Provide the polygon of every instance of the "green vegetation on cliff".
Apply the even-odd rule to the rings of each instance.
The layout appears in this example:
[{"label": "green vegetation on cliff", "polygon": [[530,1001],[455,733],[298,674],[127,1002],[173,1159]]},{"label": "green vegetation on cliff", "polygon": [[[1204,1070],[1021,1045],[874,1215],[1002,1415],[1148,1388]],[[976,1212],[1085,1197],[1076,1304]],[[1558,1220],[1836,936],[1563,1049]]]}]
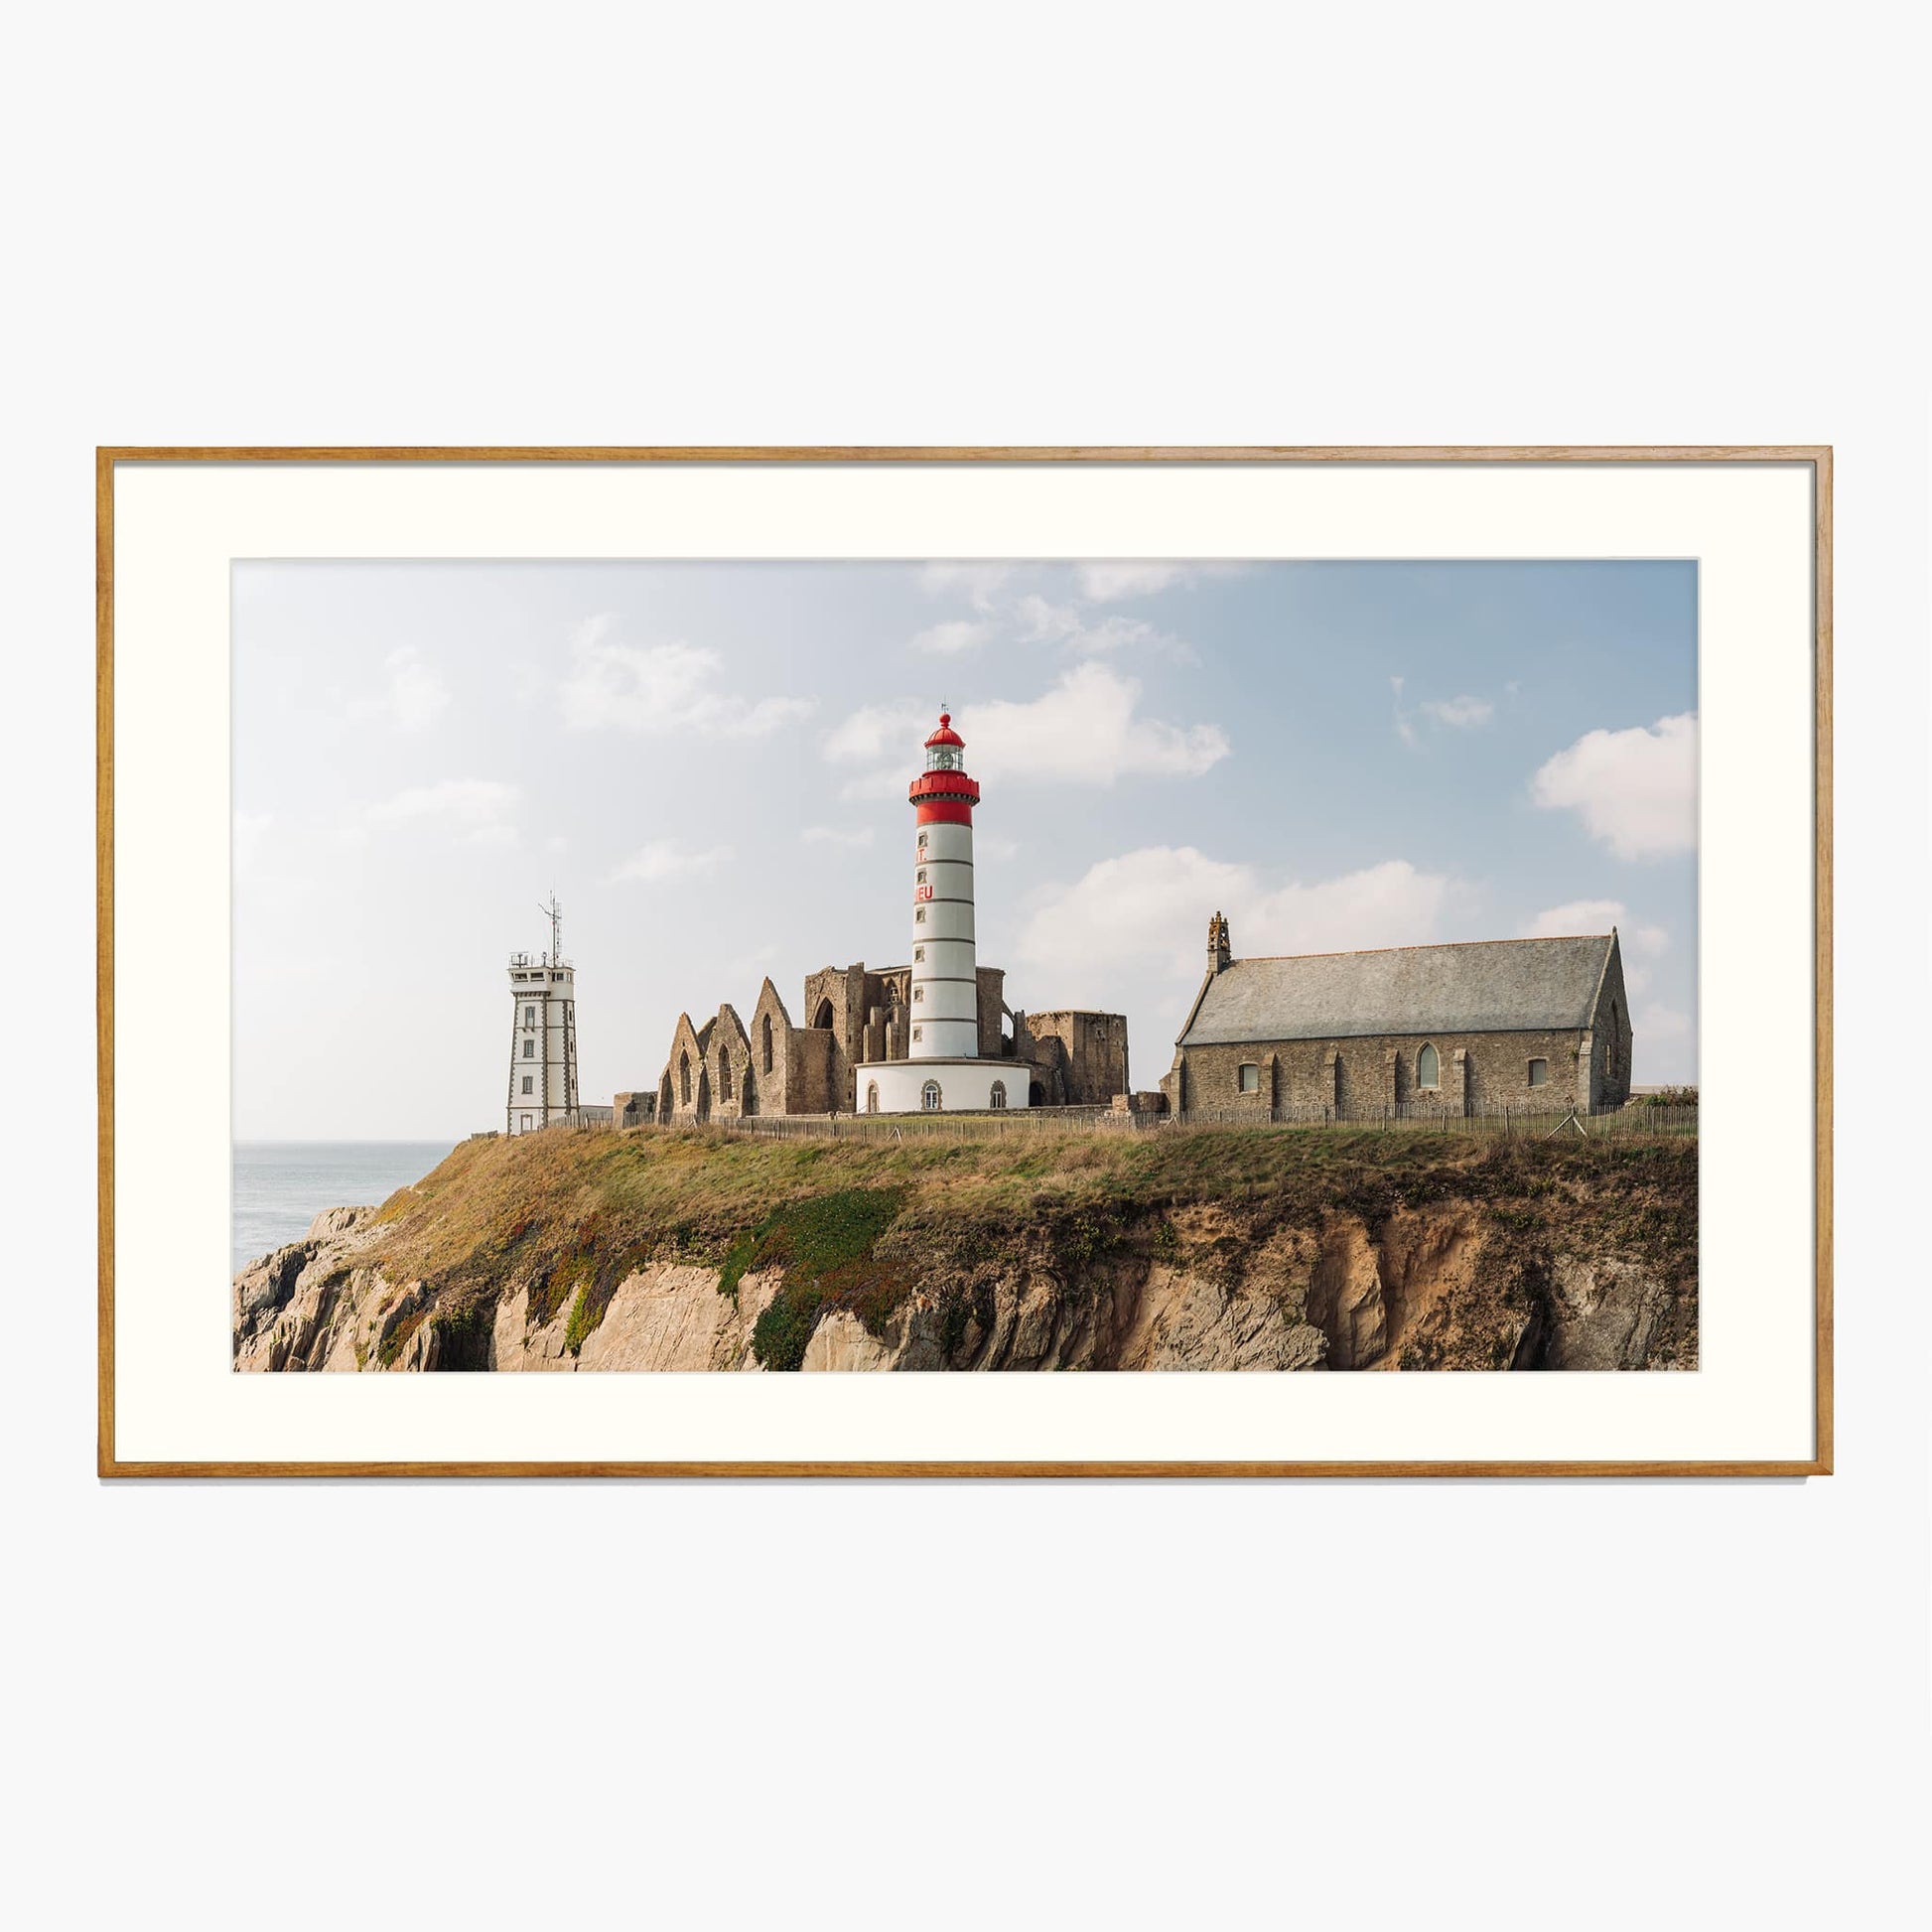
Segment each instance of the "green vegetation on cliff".
[{"label": "green vegetation on cliff", "polygon": [[[1178,1267],[1234,1285],[1261,1244],[1350,1218],[1373,1230],[1406,1213],[1453,1207],[1478,1215],[1484,1229],[1483,1302],[1521,1317],[1539,1302],[1555,1256],[1612,1254],[1676,1277],[1696,1277],[1697,1143],[1685,1139],[1486,1140],[1424,1131],[1262,1128],[1130,1133],[1048,1132],[943,1140],[757,1140],[710,1129],[546,1135],[466,1142],[423,1181],[385,1202],[370,1255],[391,1281],[421,1280],[447,1328],[446,1350],[472,1358],[483,1312],[523,1288],[530,1328],[566,1316],[565,1346],[578,1354],[628,1275],[655,1260],[717,1268],[720,1292],[735,1301],[745,1278],[776,1270],[782,1283],[756,1318],[753,1348],[765,1368],[796,1369],[821,1318],[846,1310],[879,1338],[915,1291],[935,1303],[949,1349],[985,1318],[987,1283],[997,1271],[1054,1282],[1067,1299],[1090,1298],[1115,1263]],[[1404,1345],[1404,1366],[1507,1366],[1502,1340],[1419,1329]],[[406,1335],[383,1339],[391,1358]]]}]

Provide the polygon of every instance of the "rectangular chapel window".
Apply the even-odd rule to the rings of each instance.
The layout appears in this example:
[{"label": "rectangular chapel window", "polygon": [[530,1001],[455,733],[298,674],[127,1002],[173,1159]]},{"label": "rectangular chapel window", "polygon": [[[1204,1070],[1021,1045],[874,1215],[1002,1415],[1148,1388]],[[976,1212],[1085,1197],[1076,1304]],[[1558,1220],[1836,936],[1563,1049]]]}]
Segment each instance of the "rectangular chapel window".
[{"label": "rectangular chapel window", "polygon": [[1544,1058],[1531,1058],[1528,1063],[1528,1079],[1530,1087],[1536,1087],[1548,1083],[1548,1061]]}]

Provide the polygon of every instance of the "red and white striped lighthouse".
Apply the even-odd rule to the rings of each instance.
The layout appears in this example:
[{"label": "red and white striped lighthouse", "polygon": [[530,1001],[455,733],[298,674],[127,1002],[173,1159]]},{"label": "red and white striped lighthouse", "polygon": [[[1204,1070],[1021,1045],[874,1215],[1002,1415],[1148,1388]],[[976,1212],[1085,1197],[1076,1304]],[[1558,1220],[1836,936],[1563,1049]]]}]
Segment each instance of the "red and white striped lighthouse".
[{"label": "red and white striped lighthouse", "polygon": [[1031,1068],[1007,1057],[981,1057],[976,949],[973,821],[981,786],[965,771],[964,742],[942,708],[937,729],[924,741],[923,768],[907,788],[916,820],[906,1059],[862,1063],[857,1070],[860,1107],[881,1112],[1007,1110],[1028,1106]]},{"label": "red and white striped lighthouse", "polygon": [[924,768],[907,789],[916,819],[908,1053],[911,1060],[977,1057],[979,1039],[974,907],[973,811],[979,797],[979,783],[964,771],[964,742],[951,727],[950,713],[941,711],[938,727],[924,742]]}]

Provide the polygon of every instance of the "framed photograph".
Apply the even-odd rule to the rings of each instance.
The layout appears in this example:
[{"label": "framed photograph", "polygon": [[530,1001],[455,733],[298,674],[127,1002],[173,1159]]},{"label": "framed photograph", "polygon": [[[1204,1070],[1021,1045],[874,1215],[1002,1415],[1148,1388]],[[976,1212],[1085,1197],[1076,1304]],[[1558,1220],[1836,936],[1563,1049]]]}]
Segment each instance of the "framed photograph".
[{"label": "framed photograph", "polygon": [[1821,447],[1612,449],[104,449],[98,453],[100,1284],[98,1459],[101,1475],[1818,1475],[1831,1471],[1831,453]]}]

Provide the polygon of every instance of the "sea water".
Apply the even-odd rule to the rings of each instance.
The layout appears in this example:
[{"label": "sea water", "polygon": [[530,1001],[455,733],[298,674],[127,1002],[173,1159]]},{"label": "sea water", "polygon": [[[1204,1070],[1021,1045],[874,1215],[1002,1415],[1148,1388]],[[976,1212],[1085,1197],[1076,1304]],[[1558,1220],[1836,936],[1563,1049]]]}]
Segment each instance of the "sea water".
[{"label": "sea water", "polygon": [[424,1176],[452,1151],[454,1143],[442,1142],[275,1143],[237,1143],[233,1151],[232,1245],[234,1270],[304,1236],[317,1214],[336,1206],[380,1203],[398,1188]]}]

